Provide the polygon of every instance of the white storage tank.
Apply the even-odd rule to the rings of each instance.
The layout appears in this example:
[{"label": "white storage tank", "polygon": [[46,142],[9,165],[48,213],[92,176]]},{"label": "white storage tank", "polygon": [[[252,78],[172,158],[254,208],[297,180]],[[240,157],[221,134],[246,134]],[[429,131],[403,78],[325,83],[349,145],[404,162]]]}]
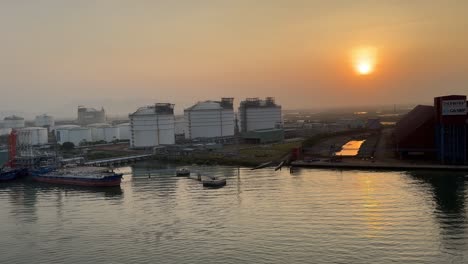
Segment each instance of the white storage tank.
[{"label": "white storage tank", "polygon": [[220,101],[210,101],[200,102],[189,108],[184,110],[184,116],[186,125],[185,132],[185,139],[207,138],[228,137],[234,135],[235,129],[235,120],[233,108],[233,98],[224,98]]},{"label": "white storage tank", "polygon": [[79,143],[90,142],[92,141],[91,132],[92,131],[88,128],[70,125],[71,126],[60,127],[55,129],[55,133],[57,141],[58,144],[62,144],[66,142],[71,142],[75,144],[75,146],[79,146],[81,144]]},{"label": "white storage tank", "polygon": [[249,98],[241,102],[240,105],[239,110],[240,128],[242,132],[255,131],[253,130],[278,128],[282,127],[282,117],[281,106],[277,105],[273,97],[268,97],[264,100],[260,100],[259,98]]},{"label": "white storage tank", "polygon": [[0,136],[8,135],[10,134],[12,129],[10,128],[0,128]]},{"label": "white storage tank", "polygon": [[117,126],[119,130],[119,135],[121,140],[130,140],[130,123],[124,123],[117,125]]},{"label": "white storage tank", "polygon": [[9,116],[4,118],[3,127],[6,128],[21,128],[25,127],[25,122],[24,118],[18,116],[12,115],[14,116]]},{"label": "white storage tank", "polygon": [[175,144],[174,108],[174,104],[163,103],[159,103],[154,105],[140,108],[135,112],[129,115],[130,119],[130,145],[134,148],[143,148],[161,145],[166,145]]},{"label": "white storage tank", "polygon": [[17,134],[18,142],[21,145],[44,145],[48,143],[48,132],[47,128],[39,127],[29,127],[27,128],[22,128],[17,130]]},{"label": "white storage tank", "polygon": [[106,123],[99,123],[97,124],[92,124],[88,126],[90,128],[91,132],[92,141],[94,142],[99,141],[111,142],[115,140],[119,140],[120,139],[119,132],[119,128]]},{"label": "white storage tank", "polygon": [[46,114],[44,114],[35,117],[35,126],[38,127],[44,127],[48,128],[49,131],[53,130],[55,125],[55,122],[53,117]]}]

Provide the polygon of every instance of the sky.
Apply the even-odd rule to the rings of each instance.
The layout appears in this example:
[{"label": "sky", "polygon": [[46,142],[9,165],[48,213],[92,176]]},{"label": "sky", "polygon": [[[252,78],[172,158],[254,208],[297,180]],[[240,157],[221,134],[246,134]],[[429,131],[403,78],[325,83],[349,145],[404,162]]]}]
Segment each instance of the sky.
[{"label": "sky", "polygon": [[[362,105],[430,103],[433,97],[448,94],[468,94],[468,1],[384,1],[238,0],[234,1],[214,0],[185,1],[143,0],[40,0],[6,0],[0,2],[0,113],[23,113],[27,115],[46,113],[61,117],[75,116],[78,104],[98,108],[102,106],[113,115],[126,115],[140,106],[161,102],[175,103],[177,113],[198,101],[234,97],[238,103],[242,98],[273,96],[284,109],[321,108]],[[375,68],[371,74],[359,75],[352,67],[352,52],[367,47],[375,51]]]}]

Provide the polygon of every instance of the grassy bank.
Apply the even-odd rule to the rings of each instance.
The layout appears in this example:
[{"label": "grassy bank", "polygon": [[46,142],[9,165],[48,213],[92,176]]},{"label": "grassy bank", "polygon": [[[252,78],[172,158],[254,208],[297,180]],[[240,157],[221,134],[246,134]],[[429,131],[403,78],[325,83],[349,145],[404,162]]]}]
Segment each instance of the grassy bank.
[{"label": "grassy bank", "polygon": [[290,153],[292,149],[301,145],[301,142],[296,142],[292,143],[286,143],[266,145],[243,145],[238,148],[235,146],[227,146],[222,151],[214,152],[200,152],[185,156],[179,156],[161,155],[155,156],[155,159],[188,164],[224,165],[227,165],[253,167],[271,161],[279,163],[284,157]]}]

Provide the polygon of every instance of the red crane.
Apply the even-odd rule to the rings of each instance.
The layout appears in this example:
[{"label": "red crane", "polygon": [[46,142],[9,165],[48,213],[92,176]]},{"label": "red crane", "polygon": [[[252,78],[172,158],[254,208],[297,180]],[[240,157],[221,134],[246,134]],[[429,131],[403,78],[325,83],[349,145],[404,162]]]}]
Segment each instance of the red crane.
[{"label": "red crane", "polygon": [[8,166],[12,168],[16,167],[16,157],[17,151],[16,146],[17,138],[17,134],[16,130],[12,130],[9,136],[8,141],[9,159],[7,163]]}]

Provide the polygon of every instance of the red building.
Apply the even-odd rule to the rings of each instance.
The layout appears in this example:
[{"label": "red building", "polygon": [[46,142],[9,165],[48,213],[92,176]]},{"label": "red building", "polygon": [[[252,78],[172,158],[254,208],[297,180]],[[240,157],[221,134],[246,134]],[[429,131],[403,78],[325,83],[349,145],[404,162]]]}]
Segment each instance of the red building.
[{"label": "red building", "polygon": [[416,155],[439,160],[443,164],[468,164],[468,117],[466,96],[462,95],[451,95],[434,98],[434,106],[425,106],[419,105],[402,118],[396,125],[395,132],[395,138],[397,151],[402,158],[410,156]]}]

